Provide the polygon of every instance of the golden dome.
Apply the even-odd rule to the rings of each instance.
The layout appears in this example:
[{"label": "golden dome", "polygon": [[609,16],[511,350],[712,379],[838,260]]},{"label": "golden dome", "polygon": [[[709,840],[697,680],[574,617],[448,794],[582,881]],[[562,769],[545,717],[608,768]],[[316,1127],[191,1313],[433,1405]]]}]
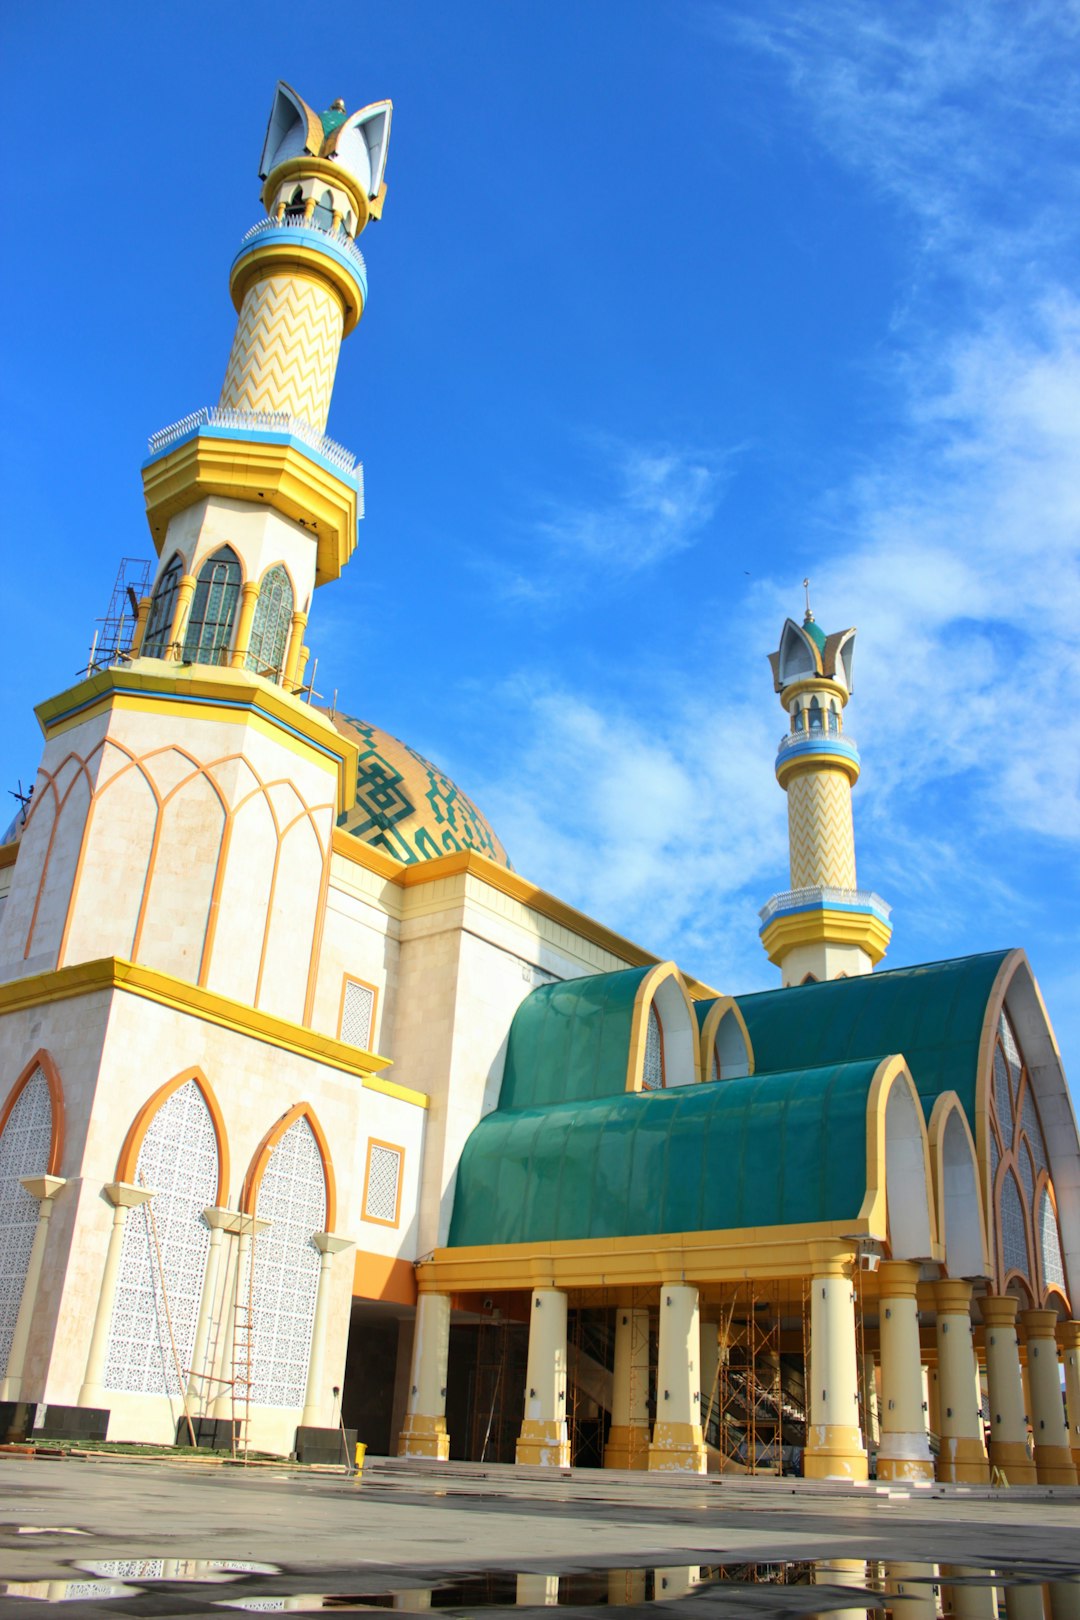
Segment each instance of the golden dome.
[{"label": "golden dome", "polygon": [[339,828],[407,864],[433,859],[454,851],[472,850],[511,869],[506,851],[481,812],[453,781],[415,750],[382,730],[352,716],[326,711],[339,732],[359,747],[356,802],[338,821]]}]

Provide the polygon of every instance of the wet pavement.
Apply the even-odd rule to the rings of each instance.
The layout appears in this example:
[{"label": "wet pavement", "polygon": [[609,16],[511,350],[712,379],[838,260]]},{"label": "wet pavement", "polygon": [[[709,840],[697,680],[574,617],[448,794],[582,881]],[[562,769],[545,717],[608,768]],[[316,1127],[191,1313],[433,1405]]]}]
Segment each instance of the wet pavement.
[{"label": "wet pavement", "polygon": [[444,1612],[460,1615],[557,1611],[564,1617],[608,1607],[656,1615],[816,1615],[921,1617],[1009,1615],[1010,1620],[1080,1620],[1080,1490],[851,1487],[772,1479],[666,1478],[585,1470],[557,1474],[460,1464],[432,1465],[374,1460],[359,1480],[270,1469],[234,1470],[183,1464],[5,1458],[0,1459],[0,1620],[64,1603],[64,1617],[227,1615],[246,1612]]}]

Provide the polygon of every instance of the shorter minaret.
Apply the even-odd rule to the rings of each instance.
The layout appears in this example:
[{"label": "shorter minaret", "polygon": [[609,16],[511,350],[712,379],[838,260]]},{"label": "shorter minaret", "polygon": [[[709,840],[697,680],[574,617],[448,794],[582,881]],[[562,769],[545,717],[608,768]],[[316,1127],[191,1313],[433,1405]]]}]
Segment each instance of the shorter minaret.
[{"label": "shorter minaret", "polygon": [[882,958],[890,940],[889,907],[876,895],[857,888],[851,790],[861,771],[856,745],[843,732],[843,712],[851,693],[855,629],[825,635],[813,618],[808,599],[803,625],[786,620],[777,652],[770,655],[775,687],[790,722],[790,732],[781,739],[775,766],[777,779],[788,795],[791,890],[774,896],[762,910],[761,940],[771,960],[781,968],[784,985],[865,974]]}]

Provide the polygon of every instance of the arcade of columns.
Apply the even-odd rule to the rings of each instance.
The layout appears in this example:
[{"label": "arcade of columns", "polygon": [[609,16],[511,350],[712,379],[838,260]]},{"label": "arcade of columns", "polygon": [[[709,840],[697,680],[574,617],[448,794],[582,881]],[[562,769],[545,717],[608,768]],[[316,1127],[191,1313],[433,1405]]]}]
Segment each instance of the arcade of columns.
[{"label": "arcade of columns", "polygon": [[[878,1479],[988,1483],[993,1478],[1017,1484],[1077,1484],[1080,1464],[1080,1321],[1061,1321],[1053,1310],[1021,1309],[1015,1296],[979,1296],[980,1328],[972,1328],[973,1284],[960,1278],[921,1283],[918,1263],[883,1260],[875,1276],[879,1330],[858,1335],[852,1266],[840,1259],[809,1280],[808,1419],[803,1471],[808,1478],[867,1479],[867,1437],[876,1448]],[[648,1427],[649,1310],[636,1290],[633,1305],[616,1306],[611,1426],[604,1459],[606,1467],[706,1472],[707,1458],[700,1415],[724,1351],[724,1309],[709,1303],[703,1318],[699,1289],[679,1279],[653,1291],[659,1319],[655,1423]],[[524,1417],[517,1445],[518,1463],[565,1468],[571,1462],[567,1409],[567,1312],[572,1296],[558,1287],[538,1287],[531,1294]],[[452,1296],[422,1291],[418,1303],[406,1419],[399,1441],[400,1455],[447,1458],[450,1450],[445,1415]],[[984,1437],[980,1381],[984,1369],[989,1400],[989,1442]],[[860,1370],[864,1390],[878,1390],[878,1400],[867,1400],[866,1435],[860,1411]],[[932,1333],[920,1327],[920,1312],[934,1313]],[[941,1440],[936,1463],[930,1450],[930,1432]],[[1061,1357],[1065,1375],[1065,1404],[1061,1392]]]}]

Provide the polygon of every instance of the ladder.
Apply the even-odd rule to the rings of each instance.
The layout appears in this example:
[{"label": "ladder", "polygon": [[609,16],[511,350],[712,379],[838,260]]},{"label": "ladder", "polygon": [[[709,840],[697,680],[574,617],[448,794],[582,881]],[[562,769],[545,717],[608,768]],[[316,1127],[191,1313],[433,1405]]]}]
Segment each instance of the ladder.
[{"label": "ladder", "polygon": [[[238,1253],[236,1282],[233,1297],[231,1389],[232,1411],[232,1452],[246,1463],[248,1459],[252,1392],[254,1380],[254,1347],[255,1328],[254,1305],[255,1245],[257,1234],[254,1214],[241,1218],[240,1239],[248,1235],[249,1240],[242,1254]],[[245,1232],[244,1221],[250,1223]],[[246,1256],[246,1276],[243,1268]]]}]

